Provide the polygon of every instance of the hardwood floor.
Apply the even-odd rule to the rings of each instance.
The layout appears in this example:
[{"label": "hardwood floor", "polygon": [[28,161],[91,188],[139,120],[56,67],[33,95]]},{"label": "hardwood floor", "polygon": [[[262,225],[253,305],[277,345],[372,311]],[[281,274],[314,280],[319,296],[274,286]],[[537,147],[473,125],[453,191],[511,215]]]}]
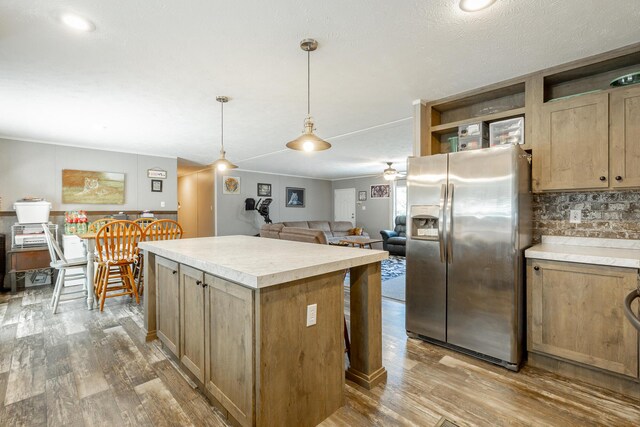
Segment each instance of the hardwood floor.
[{"label": "hardwood floor", "polygon": [[[158,342],[143,344],[141,307],[130,303],[128,298],[115,298],[107,302],[104,312],[86,311],[81,300],[60,305],[58,314],[52,315],[47,307],[52,288],[29,288],[15,295],[0,294],[0,426],[24,426],[163,425],[226,426],[225,420],[165,353]],[[401,425],[434,426],[444,417],[461,426],[533,425],[538,426],[640,425],[640,402],[608,391],[562,378],[541,370],[527,367],[516,373],[416,340],[406,338],[404,330],[404,304],[383,298],[383,355],[388,374],[387,383],[368,391],[347,381],[347,404],[321,424],[325,426],[380,426]]]}]

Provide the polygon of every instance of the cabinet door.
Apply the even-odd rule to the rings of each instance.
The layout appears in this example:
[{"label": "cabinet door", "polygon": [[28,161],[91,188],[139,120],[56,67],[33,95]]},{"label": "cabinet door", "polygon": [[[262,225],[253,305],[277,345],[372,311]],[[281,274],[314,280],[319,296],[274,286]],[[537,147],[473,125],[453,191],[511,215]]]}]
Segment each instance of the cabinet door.
[{"label": "cabinet door", "polygon": [[611,160],[611,186],[617,188],[640,187],[640,86],[623,90],[611,92],[610,112],[611,116],[610,139],[611,150],[610,154]]},{"label": "cabinet door", "polygon": [[179,347],[180,339],[180,304],[179,279],[178,272],[179,268],[177,263],[160,257],[156,256],[155,268],[156,274],[156,312],[157,336],[170,351],[176,356],[180,355]]},{"label": "cabinet door", "polygon": [[528,310],[529,314],[528,351],[539,352],[632,377],[638,378],[638,333],[624,315],[623,302],[626,295],[637,287],[638,274],[635,269],[538,260],[528,260]]},{"label": "cabinet door", "polygon": [[210,275],[206,275],[207,291],[207,317],[205,334],[207,339],[207,358],[206,386],[209,392],[244,426],[253,426],[254,412],[254,380],[255,376],[254,365],[254,291]]},{"label": "cabinet door", "polygon": [[205,318],[204,313],[205,305],[204,296],[205,292],[204,281],[204,273],[188,266],[180,265],[180,272],[181,306],[181,316],[180,327],[182,352],[180,358],[185,367],[191,371],[201,382],[204,382],[205,344],[204,329],[204,324]]},{"label": "cabinet door", "polygon": [[541,176],[537,177],[540,184],[539,190],[563,190],[597,188],[609,187],[608,158],[609,151],[608,146],[609,129],[608,116],[608,93],[600,94],[584,95],[574,98],[547,103],[543,105],[539,124],[540,128],[539,143],[534,151],[535,161],[541,162],[537,169]]}]

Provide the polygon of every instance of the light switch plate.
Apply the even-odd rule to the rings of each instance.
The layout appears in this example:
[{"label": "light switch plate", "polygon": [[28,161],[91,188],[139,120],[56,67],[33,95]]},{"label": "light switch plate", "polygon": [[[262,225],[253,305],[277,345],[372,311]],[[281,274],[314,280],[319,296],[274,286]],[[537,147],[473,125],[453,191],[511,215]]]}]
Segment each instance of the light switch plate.
[{"label": "light switch plate", "polygon": [[315,325],[317,320],[317,304],[312,304],[307,306],[307,318],[306,325],[307,327]]},{"label": "light switch plate", "polygon": [[160,202],[160,207],[164,207],[163,208],[165,207],[165,202],[163,201]]},{"label": "light switch plate", "polygon": [[581,223],[581,220],[582,214],[581,210],[572,210],[574,209],[570,210],[570,215],[569,222],[572,223],[576,224]]}]

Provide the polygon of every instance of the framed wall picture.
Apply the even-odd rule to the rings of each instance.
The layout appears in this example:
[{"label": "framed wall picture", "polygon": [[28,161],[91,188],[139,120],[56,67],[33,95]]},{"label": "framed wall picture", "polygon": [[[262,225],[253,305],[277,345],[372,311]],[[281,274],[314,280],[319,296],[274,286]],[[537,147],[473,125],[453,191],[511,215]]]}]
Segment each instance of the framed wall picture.
[{"label": "framed wall picture", "polygon": [[370,189],[371,199],[388,198],[390,197],[390,184],[379,184],[377,185],[371,185]]},{"label": "framed wall picture", "polygon": [[358,194],[358,201],[366,201],[367,199],[367,192],[365,191],[359,191]]},{"label": "framed wall picture", "polygon": [[167,171],[157,168],[147,169],[147,174],[148,178],[165,179],[167,178]]},{"label": "framed wall picture", "polygon": [[305,188],[300,188],[286,187],[286,191],[285,206],[288,207],[296,207],[301,208],[305,207]]},{"label": "framed wall picture", "polygon": [[258,183],[257,186],[257,195],[260,197],[271,197],[271,184],[265,183]]},{"label": "framed wall picture", "polygon": [[154,180],[156,179],[152,180],[151,181],[151,191],[154,192],[162,192],[163,184],[164,183],[160,180]]},{"label": "framed wall picture", "polygon": [[64,169],[62,172],[62,202],[66,204],[125,204],[125,173],[120,173],[102,172]]},{"label": "framed wall picture", "polygon": [[224,176],[223,179],[223,194],[231,195],[236,194],[240,194],[240,177]]}]

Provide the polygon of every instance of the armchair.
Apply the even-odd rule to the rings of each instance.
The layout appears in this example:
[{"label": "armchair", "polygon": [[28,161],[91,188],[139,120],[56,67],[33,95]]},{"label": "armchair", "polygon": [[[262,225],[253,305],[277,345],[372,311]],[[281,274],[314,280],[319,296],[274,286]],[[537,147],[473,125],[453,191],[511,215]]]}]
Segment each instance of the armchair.
[{"label": "armchair", "polygon": [[380,231],[383,241],[383,249],[387,251],[392,255],[396,255],[405,256],[406,252],[406,215],[400,215],[395,218],[395,225],[394,230],[384,230]]}]

